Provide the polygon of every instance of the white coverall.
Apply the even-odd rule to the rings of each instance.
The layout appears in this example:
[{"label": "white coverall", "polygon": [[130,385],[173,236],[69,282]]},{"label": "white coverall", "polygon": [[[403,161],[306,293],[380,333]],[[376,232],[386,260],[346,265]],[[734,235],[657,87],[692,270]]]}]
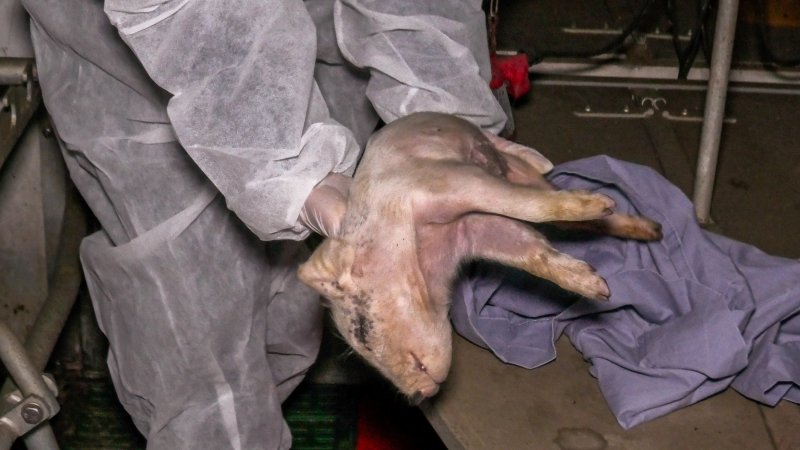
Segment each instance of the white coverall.
[{"label": "white coverall", "polygon": [[105,0],[22,0],[32,19],[32,32],[44,102],[53,119],[71,177],[103,228],[85,240],[80,250],[86,279],[101,328],[111,342],[108,363],[118,396],[152,449],[246,449],[289,448],[292,440],[280,407],[316,357],[321,333],[321,311],[316,294],[296,280],[295,267],[308,255],[301,241],[310,232],[297,218],[310,191],[329,173],[352,175],[362,146],[380,117],[387,122],[418,110],[452,112],[496,133],[506,119],[488,87],[488,56],[481,0]]}]

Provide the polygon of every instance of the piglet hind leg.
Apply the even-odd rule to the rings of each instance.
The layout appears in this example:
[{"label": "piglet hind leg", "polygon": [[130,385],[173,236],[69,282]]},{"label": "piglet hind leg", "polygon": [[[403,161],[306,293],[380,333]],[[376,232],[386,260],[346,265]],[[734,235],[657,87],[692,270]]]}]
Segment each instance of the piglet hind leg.
[{"label": "piglet hind leg", "polygon": [[546,190],[512,183],[503,178],[492,175],[475,165],[456,163],[427,164],[419,171],[420,187],[415,203],[415,209],[422,221],[443,223],[452,221],[467,213],[489,213],[535,223],[555,221],[581,221],[601,218],[611,214],[615,201],[604,195],[581,191],[562,191]]},{"label": "piglet hind leg", "polygon": [[[643,241],[653,241],[662,239],[662,228],[660,224],[646,217],[613,212],[609,215],[598,219],[582,221],[557,221],[553,223],[560,228],[584,231],[599,234],[605,234],[625,239],[631,239]],[[521,148],[514,151],[517,153],[508,153],[507,148],[496,147],[503,156],[509,168],[506,174],[507,180],[511,183],[547,191],[554,191],[559,190],[543,177],[534,164],[519,157],[518,153],[525,151],[525,147],[516,145]]]},{"label": "piglet hind leg", "polygon": [[595,234],[603,234],[625,239],[630,239],[642,241],[655,241],[659,240],[663,237],[661,224],[645,217],[625,214],[616,212],[608,216],[600,219],[581,222],[573,222],[559,221],[552,223],[562,229],[589,232]]},{"label": "piglet hind leg", "polygon": [[562,288],[594,300],[607,301],[611,294],[604,279],[598,275],[593,267],[586,262],[573,258],[554,249],[542,235],[528,225],[506,217],[483,214],[469,214],[461,219],[461,236],[464,249],[463,253],[466,258],[490,260],[523,270],[535,276],[549,280]]}]

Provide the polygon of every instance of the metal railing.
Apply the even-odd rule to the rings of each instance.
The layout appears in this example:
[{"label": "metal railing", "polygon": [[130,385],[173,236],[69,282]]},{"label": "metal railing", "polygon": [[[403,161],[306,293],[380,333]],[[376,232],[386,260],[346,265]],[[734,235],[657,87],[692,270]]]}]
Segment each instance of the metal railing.
[{"label": "metal railing", "polygon": [[9,378],[0,390],[2,414],[0,418],[0,450],[10,449],[16,439],[22,437],[29,450],[48,450],[59,449],[54,434],[48,422],[60,409],[56,399],[57,391],[56,385],[52,378],[42,374],[69,314],[76,300],[81,280],[79,261],[79,244],[86,232],[86,220],[78,200],[78,194],[72,189],[68,189],[60,247],[51,287],[24,345],[19,340],[4,322],[0,322],[0,360],[9,374]]}]

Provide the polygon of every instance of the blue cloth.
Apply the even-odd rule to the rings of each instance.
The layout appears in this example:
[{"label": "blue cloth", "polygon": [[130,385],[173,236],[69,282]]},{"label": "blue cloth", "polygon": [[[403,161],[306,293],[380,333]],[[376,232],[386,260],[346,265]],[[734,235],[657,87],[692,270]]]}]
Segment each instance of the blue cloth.
[{"label": "blue cloth", "polygon": [[619,423],[626,429],[704,399],[731,386],[748,398],[774,406],[781,398],[800,403],[800,261],[767,255],[754,247],[702,230],[697,224],[691,202],[673,185],[649,168],[600,156],[556,166],[549,179],[561,189],[587,189],[614,197],[618,211],[649,216],[663,225],[664,238],[657,242],[645,243],[614,238],[547,232],[556,249],[591,263],[608,282],[612,294],[609,304],[582,299],[540,279],[501,266],[475,264],[455,286],[452,317],[457,332],[477,344],[491,349],[502,361],[532,369],[556,358],[554,342],[563,332],[592,365],[590,370]]}]

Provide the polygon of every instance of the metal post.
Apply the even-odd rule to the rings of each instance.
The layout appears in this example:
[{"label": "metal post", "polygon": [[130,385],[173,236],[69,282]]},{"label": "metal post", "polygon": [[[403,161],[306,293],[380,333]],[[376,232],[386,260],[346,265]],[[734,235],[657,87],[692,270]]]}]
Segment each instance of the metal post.
[{"label": "metal post", "polygon": [[56,267],[48,294],[25,341],[25,349],[31,361],[39,372],[44,371],[46,365],[76,301],[81,281],[81,270],[79,258],[79,249],[81,240],[86,234],[86,222],[77,192],[70,184],[67,188],[60,247],[56,261]]},{"label": "metal post", "polygon": [[[61,245],[57,260],[57,265],[51,289],[34,324],[23,349],[14,336],[4,323],[0,323],[0,342],[13,342],[10,346],[0,349],[0,353],[4,356],[3,361],[10,360],[16,365],[21,360],[24,368],[9,371],[12,375],[0,391],[4,395],[13,390],[15,382],[23,393],[34,388],[39,391],[41,386],[31,385],[28,377],[21,374],[30,370],[36,373],[37,380],[41,381],[40,373],[44,368],[60,333],[76,299],[81,278],[78,254],[79,243],[86,231],[86,223],[74,189],[68,189],[62,231]],[[23,436],[27,448],[38,450],[58,450],[58,445],[50,423],[45,422]],[[0,449],[9,449],[17,437],[5,427],[0,427]]]},{"label": "metal post", "polygon": [[[27,424],[31,426],[38,426],[26,433],[30,428],[21,423],[7,417],[9,412],[5,413],[0,424],[0,450],[10,449],[18,435],[25,434],[27,448],[38,450],[57,450],[58,446],[52,429],[46,419],[58,412],[59,406],[52,392],[45,382],[39,371],[29,359],[23,346],[5,323],[0,321],[0,358],[10,377],[19,387],[19,392],[15,395],[20,395],[26,399],[21,411],[15,413]],[[29,401],[33,395],[34,401]]]},{"label": "metal post", "polygon": [[45,399],[53,395],[43,380],[40,370],[36,368],[29,358],[23,346],[14,334],[4,322],[0,322],[0,359],[5,366],[8,373],[20,390],[23,396],[35,395]]},{"label": "metal post", "polygon": [[739,0],[720,0],[716,23],[716,28],[713,45],[708,89],[705,106],[703,126],[697,166],[694,190],[694,199],[695,211],[700,222],[707,224],[710,220],[710,207],[725,109],[728,80],[736,28]]},{"label": "metal post", "polygon": [[10,449],[18,437],[10,427],[0,426],[0,449]]},{"label": "metal post", "polygon": [[45,422],[35,429],[31,431],[24,436],[25,447],[29,450],[60,450],[53,430],[49,423],[50,422]]}]

